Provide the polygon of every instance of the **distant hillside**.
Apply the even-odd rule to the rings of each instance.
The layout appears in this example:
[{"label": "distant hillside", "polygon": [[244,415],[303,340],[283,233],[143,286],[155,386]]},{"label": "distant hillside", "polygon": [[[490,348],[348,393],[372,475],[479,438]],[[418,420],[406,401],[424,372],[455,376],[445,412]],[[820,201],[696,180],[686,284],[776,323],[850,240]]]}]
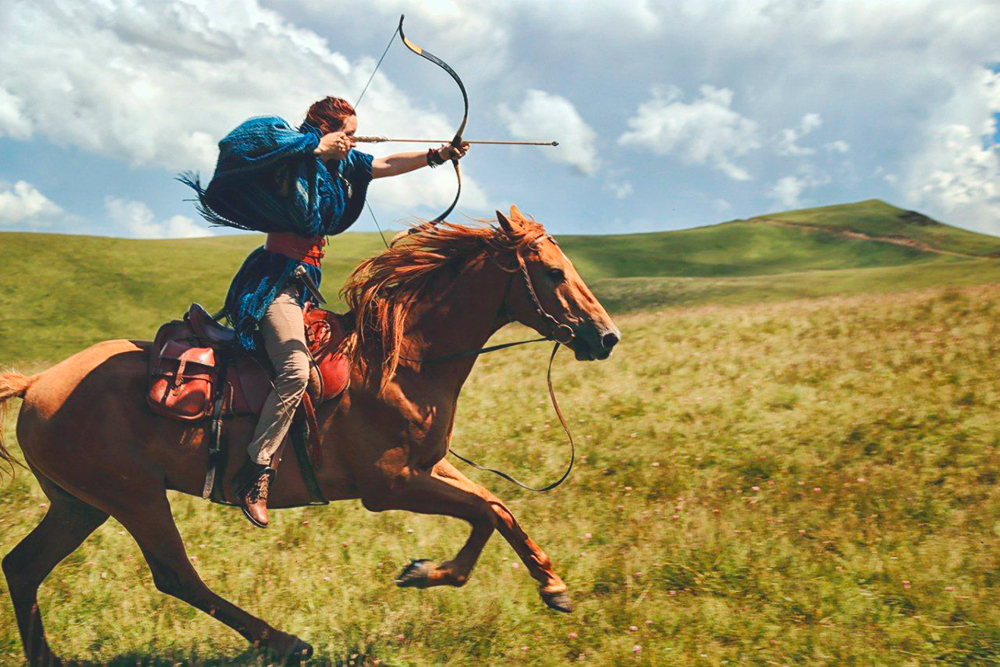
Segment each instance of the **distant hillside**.
[{"label": "distant hillside", "polygon": [[937,221],[915,211],[902,210],[880,200],[874,199],[850,204],[792,211],[753,218],[750,222],[776,222],[828,230],[847,231],[892,241],[912,242],[938,251],[958,254],[995,257],[1000,256],[1000,238],[954,227]]},{"label": "distant hillside", "polygon": [[[1000,238],[965,231],[876,200],[781,213],[686,230],[646,234],[558,237],[562,246],[611,312],[691,303],[749,301],[982,283],[1000,280]],[[247,253],[262,242],[259,234],[181,240],[155,241],[0,232],[0,364],[59,358],[95,341],[113,337],[150,338],[161,321],[180,315],[193,300],[213,309],[220,307],[230,280]],[[334,298],[348,273],[360,260],[382,249],[378,234],[350,233],[336,237],[325,262],[324,292]]]}]

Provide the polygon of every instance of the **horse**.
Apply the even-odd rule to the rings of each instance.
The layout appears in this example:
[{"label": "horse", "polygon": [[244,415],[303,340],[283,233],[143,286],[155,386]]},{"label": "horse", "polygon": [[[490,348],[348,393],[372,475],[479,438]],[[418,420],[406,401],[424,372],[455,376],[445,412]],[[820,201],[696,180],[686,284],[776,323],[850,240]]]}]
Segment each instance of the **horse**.
[{"label": "horse", "polygon": [[[512,207],[509,219],[497,210],[497,226],[487,219],[473,225],[424,225],[356,268],[341,291],[354,321],[349,354],[352,361],[350,385],[340,400],[316,407],[324,464],[315,475],[327,500],[359,499],[369,511],[401,510],[460,518],[472,525],[468,539],[453,559],[438,563],[416,559],[396,579],[403,587],[464,586],[491,533],[499,530],[536,581],[545,604],[562,612],[573,610],[566,583],[555,573],[549,556],[529,537],[502,500],[469,479],[447,461],[458,397],[476,359],[461,352],[479,349],[503,326],[515,320],[572,349],[578,360],[607,359],[622,334],[543,225]],[[210,590],[195,571],[170,512],[167,489],[200,496],[207,469],[207,429],[156,416],[144,402],[149,341],[111,340],[87,348],[37,375],[0,374],[0,404],[13,397],[22,397],[16,432],[25,462],[51,503],[41,522],[1,561],[28,664],[60,664],[45,638],[36,591],[49,573],[112,515],[140,546],[157,588],[211,615],[261,649],[293,662],[311,657],[312,647],[297,636],[278,630]],[[311,499],[299,475],[279,475],[270,493],[272,508],[307,505]],[[245,418],[233,420],[229,431],[232,442],[247,442],[255,424]],[[0,457],[10,464],[16,461],[0,441]]]}]

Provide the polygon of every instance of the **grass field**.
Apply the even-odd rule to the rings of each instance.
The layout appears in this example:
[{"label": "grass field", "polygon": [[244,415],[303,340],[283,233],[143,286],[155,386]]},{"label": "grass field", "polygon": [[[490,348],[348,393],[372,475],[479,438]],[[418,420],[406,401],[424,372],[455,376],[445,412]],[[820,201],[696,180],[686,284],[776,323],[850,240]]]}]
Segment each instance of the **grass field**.
[{"label": "grass field", "polygon": [[[624,341],[609,361],[585,365],[562,354],[555,370],[557,391],[579,441],[579,466],[565,486],[550,495],[531,494],[473,470],[469,474],[505,498],[529,534],[549,553],[579,606],[567,617],[544,609],[533,582],[498,535],[492,539],[468,585],[460,590],[398,590],[391,579],[412,557],[451,558],[467,534],[459,521],[400,513],[369,514],[356,502],[277,512],[268,531],[252,530],[236,511],[177,495],[173,510],[198,568],[210,587],[278,626],[315,644],[319,659],[338,664],[775,664],[908,664],[1000,661],[1000,425],[1000,284],[996,260],[919,255],[911,260],[827,270],[795,264],[790,271],[691,276],[667,274],[600,277],[595,283],[615,306]],[[136,545],[112,520],[54,572],[39,595],[51,641],[61,655],[99,663],[172,665],[255,662],[242,639],[214,620],[156,591]],[[463,453],[539,484],[558,477],[568,452],[544,391],[545,350],[534,348],[489,355],[477,365],[461,401],[454,444]],[[73,334],[58,322],[31,322],[34,335],[48,337],[28,355],[0,357],[0,363],[37,368],[45,344],[58,349],[63,336],[116,336],[122,323],[159,319],[185,301],[180,285],[168,300],[137,304],[124,300],[120,320],[110,305],[89,332]],[[0,488],[0,551],[7,551],[42,518],[45,501],[30,474]],[[0,583],[0,664],[16,664],[22,654],[4,584]],[[168,268],[138,258],[120,269],[135,285],[116,296],[146,295],[142,280]],[[175,258],[182,263],[196,244],[220,243],[237,263],[250,239],[177,242]],[[80,277],[103,281],[102,267],[80,254]],[[37,278],[29,298],[44,299],[52,286]],[[358,253],[373,249],[378,238],[356,237]],[[72,299],[106,301],[79,286]],[[212,280],[226,281],[229,269],[213,268]],[[510,328],[499,337],[510,341],[526,332]],[[26,261],[20,271],[42,271]]]}]

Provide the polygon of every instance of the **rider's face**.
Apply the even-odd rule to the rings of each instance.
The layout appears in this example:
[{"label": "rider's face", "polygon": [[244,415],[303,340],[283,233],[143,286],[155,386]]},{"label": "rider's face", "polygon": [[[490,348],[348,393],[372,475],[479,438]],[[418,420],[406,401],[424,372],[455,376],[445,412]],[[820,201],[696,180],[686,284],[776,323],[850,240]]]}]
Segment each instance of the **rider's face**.
[{"label": "rider's face", "polygon": [[353,115],[344,120],[344,125],[341,131],[348,137],[350,138],[352,147],[356,145],[356,143],[353,138],[357,129],[358,123],[356,115]]}]

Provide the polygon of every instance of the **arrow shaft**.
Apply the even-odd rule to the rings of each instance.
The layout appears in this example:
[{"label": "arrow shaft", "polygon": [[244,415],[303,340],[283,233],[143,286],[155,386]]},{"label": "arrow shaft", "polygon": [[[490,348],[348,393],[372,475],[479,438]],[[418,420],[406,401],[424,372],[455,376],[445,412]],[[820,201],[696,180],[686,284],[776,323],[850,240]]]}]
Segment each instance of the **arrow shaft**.
[{"label": "arrow shaft", "polygon": [[[382,136],[356,136],[352,138],[359,143],[382,143],[386,142],[399,143],[437,143],[446,144],[451,142],[450,140],[434,139],[412,139],[390,138]],[[554,141],[546,142],[512,141],[476,140],[471,140],[464,143],[483,145],[515,145],[538,146],[559,146],[558,142]]]}]

